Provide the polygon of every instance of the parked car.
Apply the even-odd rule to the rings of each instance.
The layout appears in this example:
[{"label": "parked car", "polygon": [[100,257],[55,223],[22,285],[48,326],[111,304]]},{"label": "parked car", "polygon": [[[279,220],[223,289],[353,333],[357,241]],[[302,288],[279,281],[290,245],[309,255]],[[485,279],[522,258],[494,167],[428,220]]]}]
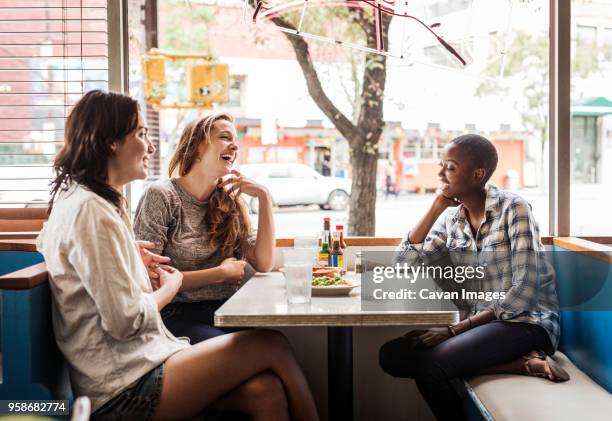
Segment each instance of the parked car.
[{"label": "parked car", "polygon": [[[293,163],[268,163],[264,164],[244,164],[237,169],[248,177],[265,186],[271,193],[273,204],[277,206],[288,206],[317,204],[322,209],[328,209],[338,211],[345,210],[349,203],[349,197],[351,190],[351,180],[346,178],[332,177],[324,177],[311,168],[303,164]],[[250,198],[249,207],[254,214],[258,212],[258,204],[256,198]]]}]

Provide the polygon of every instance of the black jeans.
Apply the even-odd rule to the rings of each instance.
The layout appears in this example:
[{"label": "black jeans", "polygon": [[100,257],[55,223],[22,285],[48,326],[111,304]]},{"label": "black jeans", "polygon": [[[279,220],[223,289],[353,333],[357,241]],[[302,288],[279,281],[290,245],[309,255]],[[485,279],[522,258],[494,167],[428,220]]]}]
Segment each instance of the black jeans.
[{"label": "black jeans", "polygon": [[458,378],[477,374],[480,370],[496,365],[513,361],[533,350],[542,350],[549,354],[555,353],[546,330],[539,326],[525,323],[495,321],[479,326],[449,339],[432,348],[415,348],[413,337],[401,337],[388,342],[381,347],[379,356],[381,368],[387,373],[395,377],[414,378],[418,388],[438,420],[464,420],[462,399],[454,385]]},{"label": "black jeans", "polygon": [[225,334],[236,330],[226,329],[221,329],[214,327],[214,312],[227,300],[207,300],[209,301],[191,302],[172,302],[162,309],[161,314],[165,325],[172,334],[177,337],[189,337],[192,345],[211,338]]}]

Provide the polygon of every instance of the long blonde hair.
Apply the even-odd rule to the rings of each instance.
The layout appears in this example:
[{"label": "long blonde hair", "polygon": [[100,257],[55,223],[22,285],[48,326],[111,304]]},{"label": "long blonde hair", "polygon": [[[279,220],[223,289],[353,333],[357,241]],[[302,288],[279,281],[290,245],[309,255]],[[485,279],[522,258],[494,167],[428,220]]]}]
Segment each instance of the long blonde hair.
[{"label": "long blonde hair", "polygon": [[[218,250],[222,258],[234,257],[239,258],[245,258],[249,245],[248,240],[251,226],[245,201],[240,197],[236,199],[223,189],[217,187],[210,197],[208,209],[205,215],[204,219],[212,245]],[[193,121],[184,128],[177,146],[170,160],[168,172],[170,177],[177,175],[182,177],[189,173],[198,158],[199,145],[204,144],[204,150],[210,146],[211,142],[210,134],[214,125],[217,121],[224,120],[233,124],[234,120],[231,115],[224,113],[217,113]]]}]

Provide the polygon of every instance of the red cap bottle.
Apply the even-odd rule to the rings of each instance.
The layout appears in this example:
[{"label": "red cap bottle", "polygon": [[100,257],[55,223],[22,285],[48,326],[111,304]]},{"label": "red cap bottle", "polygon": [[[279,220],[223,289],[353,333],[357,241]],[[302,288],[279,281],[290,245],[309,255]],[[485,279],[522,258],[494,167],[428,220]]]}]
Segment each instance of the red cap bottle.
[{"label": "red cap bottle", "polygon": [[348,246],[347,245],[344,239],[343,229],[343,225],[336,225],[336,231],[340,232],[340,246],[343,250],[344,249]]}]

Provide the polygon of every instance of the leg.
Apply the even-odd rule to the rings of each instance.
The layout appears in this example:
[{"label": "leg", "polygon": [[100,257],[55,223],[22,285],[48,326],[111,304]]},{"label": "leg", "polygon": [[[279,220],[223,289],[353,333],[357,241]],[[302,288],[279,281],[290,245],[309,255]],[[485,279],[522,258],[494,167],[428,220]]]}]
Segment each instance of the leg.
[{"label": "leg", "polygon": [[[213,326],[209,323],[205,323],[211,318],[207,314],[207,308],[202,308],[200,312],[204,315],[198,318],[198,308],[201,308],[200,303],[172,303],[162,310],[162,318],[169,331],[176,337],[189,337],[191,344],[195,344],[211,338],[225,334],[225,332]],[[206,320],[201,320],[201,317],[206,317]]]},{"label": "leg", "polygon": [[288,405],[281,380],[271,372],[263,372],[250,379],[235,389],[226,394],[209,406],[213,409],[237,411],[248,414],[253,421],[289,421],[288,414]]},{"label": "leg", "polygon": [[172,355],[165,363],[165,373],[160,400],[155,415],[155,420],[185,419],[193,416],[256,375],[269,371],[279,378],[284,388],[289,410],[288,416],[297,421],[318,420],[316,408],[307,383],[286,339],[280,333],[266,330],[254,330],[218,336]]},{"label": "leg", "polygon": [[465,420],[462,411],[462,400],[453,385],[451,379],[435,362],[432,349],[417,348],[416,337],[404,336],[393,340],[384,344],[379,353],[379,362],[383,371],[395,377],[410,378],[415,379],[419,390],[438,420],[452,420],[461,421]]},{"label": "leg", "polygon": [[408,337],[398,338],[384,345],[380,352],[380,362],[382,369],[393,376],[414,378],[420,391],[439,420],[457,420],[462,416],[462,402],[452,383],[453,379],[478,373],[485,368],[515,360],[533,349],[551,347],[547,337],[541,335],[542,328],[522,323],[500,322],[492,322],[475,328],[449,339],[432,348],[427,349],[417,348],[413,338]]}]

